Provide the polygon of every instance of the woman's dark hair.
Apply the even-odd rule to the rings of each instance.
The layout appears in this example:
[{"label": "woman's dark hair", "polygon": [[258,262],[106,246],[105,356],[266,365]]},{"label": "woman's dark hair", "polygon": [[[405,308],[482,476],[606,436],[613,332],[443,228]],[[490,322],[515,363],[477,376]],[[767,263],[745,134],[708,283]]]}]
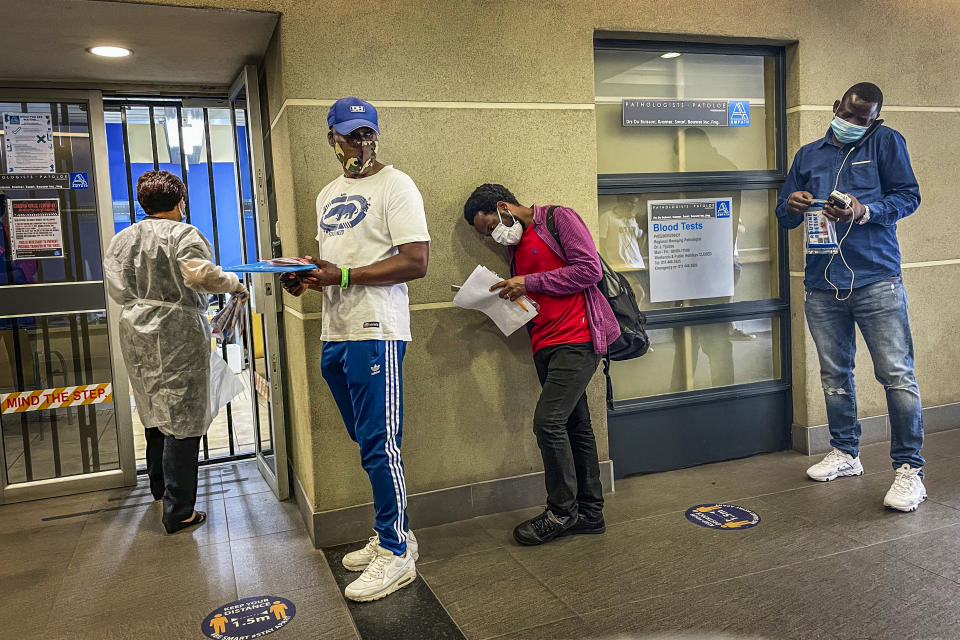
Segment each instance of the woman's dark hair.
[{"label": "woman's dark hair", "polygon": [[185,199],[187,194],[185,186],[179,178],[170,172],[162,170],[146,171],[137,181],[137,200],[147,214],[169,211],[175,208],[181,199]]},{"label": "woman's dark hair", "polygon": [[478,212],[490,213],[496,210],[496,203],[502,201],[511,204],[519,205],[519,203],[513,194],[505,187],[499,184],[483,184],[475,189],[468,199],[464,207],[464,218],[472,227],[474,219]]}]

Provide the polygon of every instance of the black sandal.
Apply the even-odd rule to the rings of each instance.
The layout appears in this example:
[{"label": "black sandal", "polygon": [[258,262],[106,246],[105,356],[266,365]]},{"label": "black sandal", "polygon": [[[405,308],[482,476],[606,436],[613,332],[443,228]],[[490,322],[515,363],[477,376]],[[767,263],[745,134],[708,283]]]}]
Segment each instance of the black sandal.
[{"label": "black sandal", "polygon": [[172,534],[188,528],[201,525],[206,521],[207,517],[206,512],[195,510],[195,516],[192,520],[185,522],[180,522],[178,527],[172,530],[168,530],[168,534]]}]

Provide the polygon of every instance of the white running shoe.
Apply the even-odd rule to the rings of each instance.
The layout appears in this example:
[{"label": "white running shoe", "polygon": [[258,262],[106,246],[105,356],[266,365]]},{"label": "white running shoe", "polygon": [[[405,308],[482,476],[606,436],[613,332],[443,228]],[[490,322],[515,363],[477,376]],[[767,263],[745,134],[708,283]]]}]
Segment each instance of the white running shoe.
[{"label": "white running shoe", "polygon": [[344,594],[346,598],[359,602],[367,602],[382,598],[412,583],[417,577],[414,558],[409,547],[403,556],[397,556],[391,551],[378,545],[376,555],[367,566],[359,577],[345,588]]},{"label": "white running shoe", "polygon": [[[380,547],[378,534],[370,537],[367,544],[361,549],[346,554],[342,559],[342,563],[345,568],[350,571],[363,571],[377,555],[378,550]],[[407,547],[413,557],[414,561],[419,560],[418,546],[418,542],[412,530],[407,532]]]},{"label": "white running shoe", "polygon": [[834,448],[818,463],[808,468],[806,472],[809,478],[822,482],[827,482],[839,477],[863,475],[864,471],[860,461],[859,456],[855,458],[839,450]]},{"label": "white running shoe", "polygon": [[927,497],[926,491],[919,474],[921,470],[920,468],[912,468],[905,462],[896,472],[895,480],[886,495],[883,502],[884,506],[901,511],[908,512],[915,511],[918,507]]}]

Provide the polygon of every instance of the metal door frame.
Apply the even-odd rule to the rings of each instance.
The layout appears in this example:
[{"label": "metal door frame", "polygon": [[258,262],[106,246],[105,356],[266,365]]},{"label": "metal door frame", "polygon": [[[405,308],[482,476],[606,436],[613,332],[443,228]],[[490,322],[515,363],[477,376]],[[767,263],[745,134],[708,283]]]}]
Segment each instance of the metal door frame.
[{"label": "metal door frame", "polygon": [[[126,177],[130,210],[130,224],[135,224],[136,183],[132,180],[128,120],[128,109],[141,108],[149,110],[153,164],[155,170],[159,167],[158,152],[158,141],[155,132],[157,121],[154,114],[154,109],[169,108],[176,109],[178,128],[180,177],[189,192],[187,161],[183,146],[183,111],[187,109],[204,109],[204,147],[206,151],[206,172],[209,188],[211,219],[213,230],[210,240],[214,254],[213,261],[219,264],[221,260],[219,249],[220,239],[217,230],[220,208],[216,205],[212,155],[209,134],[209,109],[232,110],[232,104],[223,97],[202,99],[164,96],[132,97],[107,96],[104,101],[104,112],[109,113],[119,113],[122,121],[124,141],[124,161],[127,171]],[[254,458],[256,452],[236,453],[236,437],[232,411],[238,400],[234,399],[220,410],[226,412],[229,455],[210,457],[208,444],[209,428],[201,438],[199,465],[204,466]],[[233,160],[234,170],[234,180],[238,187],[238,201],[243,201],[239,196],[239,177],[236,172],[237,154],[234,148]],[[191,225],[191,202],[188,196],[185,207],[186,223]],[[226,343],[219,354],[227,360]],[[225,294],[219,294],[220,305],[225,304]],[[144,476],[146,469],[140,466],[137,473]],[[222,215],[229,215],[229,210],[222,207]],[[242,214],[239,223],[242,234]]]},{"label": "metal door frame", "polygon": [[[137,475],[127,372],[120,352],[119,321],[120,308],[104,291],[106,309],[118,447],[119,469],[22,483],[6,484],[6,457],[0,447],[0,504],[45,498],[119,487],[137,485]],[[86,103],[91,144],[92,182],[95,186],[100,240],[101,261],[105,249],[114,235],[114,231],[102,94],[99,90],[84,91],[70,90],[65,91],[30,89],[19,90],[0,87],[0,100],[14,102],[59,102]],[[42,287],[47,285],[39,284],[30,286]]]},{"label": "metal door frame", "polygon": [[[261,474],[279,500],[284,500],[290,496],[287,460],[286,432],[282,375],[281,345],[279,330],[282,307],[278,294],[280,288],[278,274],[254,274],[253,285],[259,313],[263,314],[264,346],[268,362],[270,390],[269,410],[273,431],[273,449],[275,473],[262,454],[260,437],[256,438],[255,446],[257,465]],[[263,141],[258,70],[256,65],[246,65],[230,88],[229,97],[232,109],[240,91],[246,87],[246,110],[247,149],[253,193],[259,256],[273,257],[274,226],[271,222],[271,213],[266,194],[264,145]],[[239,198],[242,225],[242,202]],[[257,394],[255,390],[252,394],[255,403]],[[235,144],[235,152],[239,154],[239,147]]]}]

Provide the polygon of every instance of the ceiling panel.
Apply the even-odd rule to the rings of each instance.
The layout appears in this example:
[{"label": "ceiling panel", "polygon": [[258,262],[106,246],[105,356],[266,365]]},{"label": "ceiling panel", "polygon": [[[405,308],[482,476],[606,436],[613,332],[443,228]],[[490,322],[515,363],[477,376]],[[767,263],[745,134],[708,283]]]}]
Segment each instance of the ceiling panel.
[{"label": "ceiling panel", "polygon": [[[0,43],[0,84],[48,82],[120,84],[161,84],[185,86],[229,86],[243,65],[261,60],[279,17],[278,13],[177,7],[98,0],[3,0],[2,5],[6,25]],[[100,58],[85,52],[88,47],[106,44],[126,47],[134,51],[131,57],[117,59]]]}]

